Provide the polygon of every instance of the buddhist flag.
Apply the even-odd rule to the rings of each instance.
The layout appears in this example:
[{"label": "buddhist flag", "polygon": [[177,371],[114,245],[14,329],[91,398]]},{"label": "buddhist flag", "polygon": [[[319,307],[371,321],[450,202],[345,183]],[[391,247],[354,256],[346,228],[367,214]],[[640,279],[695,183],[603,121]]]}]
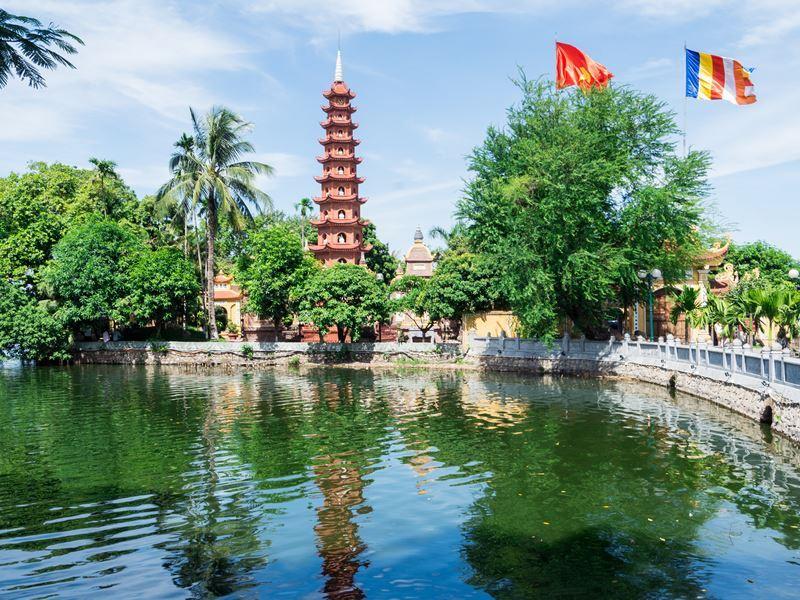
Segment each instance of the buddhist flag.
[{"label": "buddhist flag", "polygon": [[743,67],[741,63],[732,59],[686,49],[686,97],[710,100],[726,100],[732,103],[741,105],[756,103],[756,98],[754,91],[754,86],[750,78],[751,71]]},{"label": "buddhist flag", "polygon": [[558,90],[569,86],[576,85],[585,91],[593,87],[603,88],[607,86],[613,74],[607,70],[605,66],[596,62],[578,48],[564,43],[556,42],[556,86]]}]

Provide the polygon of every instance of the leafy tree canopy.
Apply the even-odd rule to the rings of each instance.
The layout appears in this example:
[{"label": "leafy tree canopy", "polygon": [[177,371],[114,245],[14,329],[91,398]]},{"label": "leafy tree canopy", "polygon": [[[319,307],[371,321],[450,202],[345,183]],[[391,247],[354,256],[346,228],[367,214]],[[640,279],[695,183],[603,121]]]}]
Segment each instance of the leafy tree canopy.
[{"label": "leafy tree canopy", "polygon": [[160,330],[166,322],[173,321],[183,314],[191,314],[195,312],[199,297],[200,284],[193,264],[177,248],[163,247],[153,251],[148,248],[141,248],[132,261],[125,283],[128,293],[120,307],[124,312],[143,324],[152,320]]},{"label": "leafy tree canopy", "polygon": [[247,291],[248,295],[247,309],[265,317],[272,318],[275,325],[279,327],[291,316],[295,309],[293,300],[297,295],[296,291],[319,267],[317,261],[308,253],[303,250],[301,239],[295,227],[288,223],[278,223],[254,231],[246,238],[244,251],[241,255],[238,263],[239,281]]},{"label": "leafy tree canopy", "polygon": [[788,253],[764,241],[757,241],[752,243],[738,244],[731,243],[725,260],[733,265],[740,278],[752,272],[757,268],[760,273],[759,279],[767,283],[778,284],[786,282],[788,278],[788,270],[800,267],[800,263]]},{"label": "leafy tree canopy", "polygon": [[0,355],[25,360],[36,360],[45,361],[66,360],[70,359],[69,346],[70,340],[66,329],[55,314],[51,303],[38,301],[25,284],[0,278]]},{"label": "leafy tree canopy", "polygon": [[471,252],[457,245],[456,248],[443,252],[428,286],[426,308],[434,320],[446,319],[460,321],[464,314],[490,310],[504,303],[496,282],[496,270],[486,257]]},{"label": "leafy tree canopy", "polygon": [[136,209],[138,203],[132,191],[119,179],[107,182],[105,191],[101,194],[91,170],[78,168],[56,163],[50,164],[35,162],[30,164],[28,172],[22,174],[12,173],[4,178],[0,178],[0,274],[6,277],[22,277],[28,271],[36,272],[50,257],[51,250],[68,228],[76,223],[80,223],[93,214],[103,214],[110,205],[114,207],[112,217],[123,218]]},{"label": "leafy tree canopy", "polygon": [[344,342],[349,333],[354,341],[359,338],[361,328],[379,321],[386,321],[390,311],[386,287],[376,281],[374,274],[362,266],[350,264],[337,264],[327,268],[318,270],[306,283],[301,292],[299,303],[301,321],[316,326],[322,335],[335,327],[340,341]]},{"label": "leafy tree canopy", "polygon": [[411,320],[420,331],[424,340],[430,330],[438,319],[430,314],[430,298],[429,293],[431,286],[431,279],[413,275],[405,275],[393,281],[390,289],[394,298],[392,305],[393,310],[403,312],[407,318]]},{"label": "leafy tree canopy", "polygon": [[53,259],[44,269],[43,280],[47,289],[60,304],[59,310],[67,324],[79,325],[107,319],[124,323],[130,315],[125,312],[125,298],[129,289],[129,274],[137,256],[143,249],[144,241],[132,229],[108,220],[97,218],[71,229],[53,249]]},{"label": "leafy tree canopy", "polygon": [[589,335],[600,332],[612,306],[641,293],[642,285],[636,275],[638,269],[660,268],[668,281],[679,280],[703,245],[706,224],[702,202],[707,193],[708,155],[692,150],[684,159],[676,155],[674,141],[678,130],[673,116],[657,98],[620,87],[586,93],[555,91],[552,82],[526,80],[524,74],[519,82],[523,100],[509,110],[505,129],[489,128],[485,142],[473,151],[468,164],[474,176],[456,210],[471,245],[495,267],[502,291],[518,317],[525,335],[552,337],[564,316]]}]

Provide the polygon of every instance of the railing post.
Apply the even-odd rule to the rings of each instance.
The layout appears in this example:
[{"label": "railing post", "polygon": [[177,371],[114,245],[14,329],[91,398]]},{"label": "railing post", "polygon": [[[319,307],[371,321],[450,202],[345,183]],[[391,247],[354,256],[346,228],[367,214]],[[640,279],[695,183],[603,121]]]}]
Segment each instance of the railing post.
[{"label": "railing post", "polygon": [[747,375],[747,356],[752,348],[750,344],[746,343],[742,343],[742,372]]},{"label": "railing post", "polygon": [[764,369],[764,360],[769,354],[769,350],[763,347],[760,353],[759,352],[760,372],[761,378],[767,380],[767,375]]},{"label": "railing post", "polygon": [[[739,370],[736,359],[737,353],[737,349],[739,350],[739,354],[741,354],[741,348],[742,344],[741,340],[736,339],[732,343],[731,348],[732,348],[731,352],[732,360],[731,371],[735,373]],[[744,358],[742,357],[743,366],[744,364]]]},{"label": "railing post", "polygon": [[563,337],[562,340],[562,351],[566,356],[569,352],[570,348],[570,337],[568,332],[565,332]]},{"label": "railing post", "polygon": [[[702,364],[707,367],[708,365],[708,346],[707,342],[703,341],[704,342],[698,342],[697,353],[697,362],[698,366]],[[704,356],[704,359],[700,358]]]},{"label": "railing post", "polygon": [[580,352],[583,353],[586,351],[586,335],[582,334],[580,338]]},{"label": "railing post", "polygon": [[771,350],[769,354],[770,381],[773,382],[777,380],[776,371],[776,356],[780,356],[782,353],[782,348],[779,343],[776,342],[771,345]]},{"label": "railing post", "polygon": [[791,356],[791,350],[788,346],[782,350],[781,355],[781,381],[786,382],[786,373],[785,362],[786,358]]},{"label": "railing post", "polygon": [[629,352],[630,339],[630,335],[629,333],[625,333],[623,337],[623,342],[622,347],[623,353],[626,357],[627,356]]}]

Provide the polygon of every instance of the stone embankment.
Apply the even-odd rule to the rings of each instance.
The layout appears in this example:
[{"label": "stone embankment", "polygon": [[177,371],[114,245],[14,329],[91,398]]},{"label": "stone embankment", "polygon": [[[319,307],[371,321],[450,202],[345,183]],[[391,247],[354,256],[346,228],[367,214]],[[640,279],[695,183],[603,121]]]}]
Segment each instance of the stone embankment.
[{"label": "stone embankment", "polygon": [[383,365],[465,368],[561,375],[628,378],[665,386],[703,398],[756,420],[769,424],[775,432],[800,443],[800,362],[779,349],[758,352],[741,345],[723,348],[697,344],[684,345],[673,339],[658,342],[632,341],[593,342],[566,338],[549,347],[537,341],[514,338],[470,338],[463,347],[454,344],[386,343],[323,344],[278,342],[272,343],[119,342],[78,344],[76,360],[81,363],[145,365],[181,365],[191,367],[257,368],[284,365],[350,364],[370,366]]},{"label": "stone embankment", "polygon": [[333,364],[338,363],[389,364],[429,364],[452,363],[461,355],[461,348],[456,344],[412,343],[351,343],[345,344],[325,343],[277,342],[93,342],[77,344],[75,359],[80,363],[139,365],[176,365],[206,367],[229,366],[245,366],[249,368],[267,367],[285,364]]}]

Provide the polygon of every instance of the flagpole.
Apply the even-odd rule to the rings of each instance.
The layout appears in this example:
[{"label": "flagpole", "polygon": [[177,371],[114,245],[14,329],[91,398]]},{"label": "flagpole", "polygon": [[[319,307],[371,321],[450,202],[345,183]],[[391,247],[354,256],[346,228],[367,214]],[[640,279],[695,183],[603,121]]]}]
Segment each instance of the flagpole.
[{"label": "flagpole", "polygon": [[558,71],[557,64],[558,58],[557,43],[558,33],[556,30],[554,33],[554,44],[553,49],[554,53],[553,57],[556,62],[554,74],[554,79],[556,91],[557,92],[559,91],[558,86]]},{"label": "flagpole", "polygon": [[686,158],[687,154],[687,147],[686,143],[687,133],[687,114],[688,100],[685,89],[687,76],[686,69],[687,69],[686,62],[686,51],[687,49],[686,42],[684,42],[684,50],[682,59],[684,64],[683,101],[683,157]]}]

